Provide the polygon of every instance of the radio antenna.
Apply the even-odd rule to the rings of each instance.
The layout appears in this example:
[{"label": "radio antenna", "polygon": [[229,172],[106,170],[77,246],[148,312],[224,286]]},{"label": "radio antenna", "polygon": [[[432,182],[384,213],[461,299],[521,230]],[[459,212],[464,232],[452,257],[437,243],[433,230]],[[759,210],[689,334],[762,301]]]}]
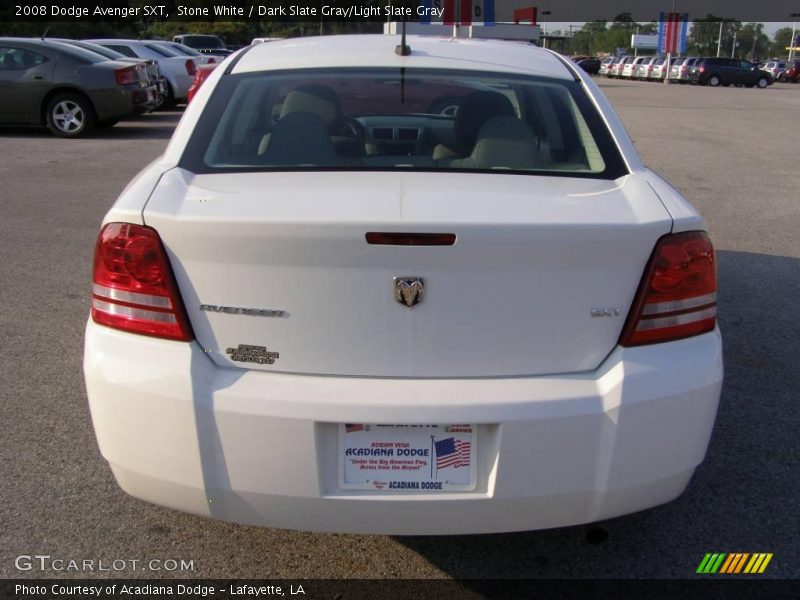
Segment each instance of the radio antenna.
[{"label": "radio antenna", "polygon": [[405,18],[401,21],[402,27],[402,31],[401,44],[395,47],[395,53],[401,56],[409,56],[411,53],[411,49],[406,43],[406,22]]},{"label": "radio antenna", "polygon": [[48,33],[49,33],[50,27],[47,27],[41,37],[41,40],[44,41]]}]

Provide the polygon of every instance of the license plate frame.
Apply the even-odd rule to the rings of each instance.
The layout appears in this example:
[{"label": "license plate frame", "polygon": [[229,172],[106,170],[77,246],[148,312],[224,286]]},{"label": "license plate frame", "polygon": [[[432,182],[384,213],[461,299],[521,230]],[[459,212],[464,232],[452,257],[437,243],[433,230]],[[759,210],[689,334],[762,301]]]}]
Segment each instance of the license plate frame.
[{"label": "license plate frame", "polygon": [[337,462],[339,487],[344,490],[390,493],[411,493],[434,494],[448,492],[466,492],[475,490],[477,486],[478,426],[473,424],[417,425],[388,425],[357,423],[338,424]]}]

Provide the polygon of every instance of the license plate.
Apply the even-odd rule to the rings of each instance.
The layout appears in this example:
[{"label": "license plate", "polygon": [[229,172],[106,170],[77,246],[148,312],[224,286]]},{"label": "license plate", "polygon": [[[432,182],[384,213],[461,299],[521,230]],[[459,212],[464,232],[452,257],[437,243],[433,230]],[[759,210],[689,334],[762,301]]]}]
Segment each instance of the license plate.
[{"label": "license plate", "polygon": [[366,424],[339,424],[339,484],[342,489],[379,491],[389,493],[408,492],[431,493],[450,491],[470,491],[476,488],[477,427],[473,425],[392,425]]}]

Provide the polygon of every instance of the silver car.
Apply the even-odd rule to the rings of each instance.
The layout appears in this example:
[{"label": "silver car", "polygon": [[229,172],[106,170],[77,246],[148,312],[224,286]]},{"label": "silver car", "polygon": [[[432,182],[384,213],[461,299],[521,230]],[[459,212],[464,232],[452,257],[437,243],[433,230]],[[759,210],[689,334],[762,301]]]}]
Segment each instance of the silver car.
[{"label": "silver car", "polygon": [[787,62],[771,61],[767,61],[761,69],[768,72],[773,76],[773,80],[778,80],[781,74],[786,70],[787,66]]},{"label": "silver car", "polygon": [[681,83],[688,83],[691,79],[691,68],[699,61],[698,57],[687,57],[683,58],[676,58],[671,67],[670,75],[671,79],[675,80]]},{"label": "silver car", "polygon": [[638,65],[636,75],[635,73],[635,78],[642,80],[646,80],[650,78],[653,68],[657,61],[662,61],[664,60],[657,57],[649,57],[644,60]]},{"label": "silver car", "polygon": [[620,77],[625,78],[635,78],[638,73],[638,68],[640,64],[646,60],[649,60],[649,57],[640,56],[627,61],[624,66],[620,75]]},{"label": "silver car", "polygon": [[614,57],[609,56],[601,61],[601,67],[600,65],[599,75],[603,75],[608,76],[610,68],[613,66],[618,59]]}]

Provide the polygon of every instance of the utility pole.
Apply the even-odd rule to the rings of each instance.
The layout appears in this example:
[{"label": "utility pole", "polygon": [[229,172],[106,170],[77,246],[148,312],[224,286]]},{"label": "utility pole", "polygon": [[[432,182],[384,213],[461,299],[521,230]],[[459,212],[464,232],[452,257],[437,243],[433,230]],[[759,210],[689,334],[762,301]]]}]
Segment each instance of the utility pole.
[{"label": "utility pole", "polygon": [[734,30],[734,35],[731,52],[731,58],[734,58],[735,49],[736,45],[737,32],[735,31]]},{"label": "utility pole", "polygon": [[724,21],[720,21],[720,25],[718,41],[717,53],[716,56],[719,57],[721,52],[722,30]]},{"label": "utility pole", "polygon": [[789,45],[789,50],[788,61],[793,61],[795,42],[795,37],[797,26],[797,18],[800,17],[800,13],[791,13],[789,16],[794,18],[794,22],[792,30],[792,33]]},{"label": "utility pole", "polygon": [[543,35],[543,42],[542,47],[545,48],[547,47],[547,24],[548,16],[552,14],[552,12],[548,10],[549,11],[542,11],[542,15],[544,16]]}]

